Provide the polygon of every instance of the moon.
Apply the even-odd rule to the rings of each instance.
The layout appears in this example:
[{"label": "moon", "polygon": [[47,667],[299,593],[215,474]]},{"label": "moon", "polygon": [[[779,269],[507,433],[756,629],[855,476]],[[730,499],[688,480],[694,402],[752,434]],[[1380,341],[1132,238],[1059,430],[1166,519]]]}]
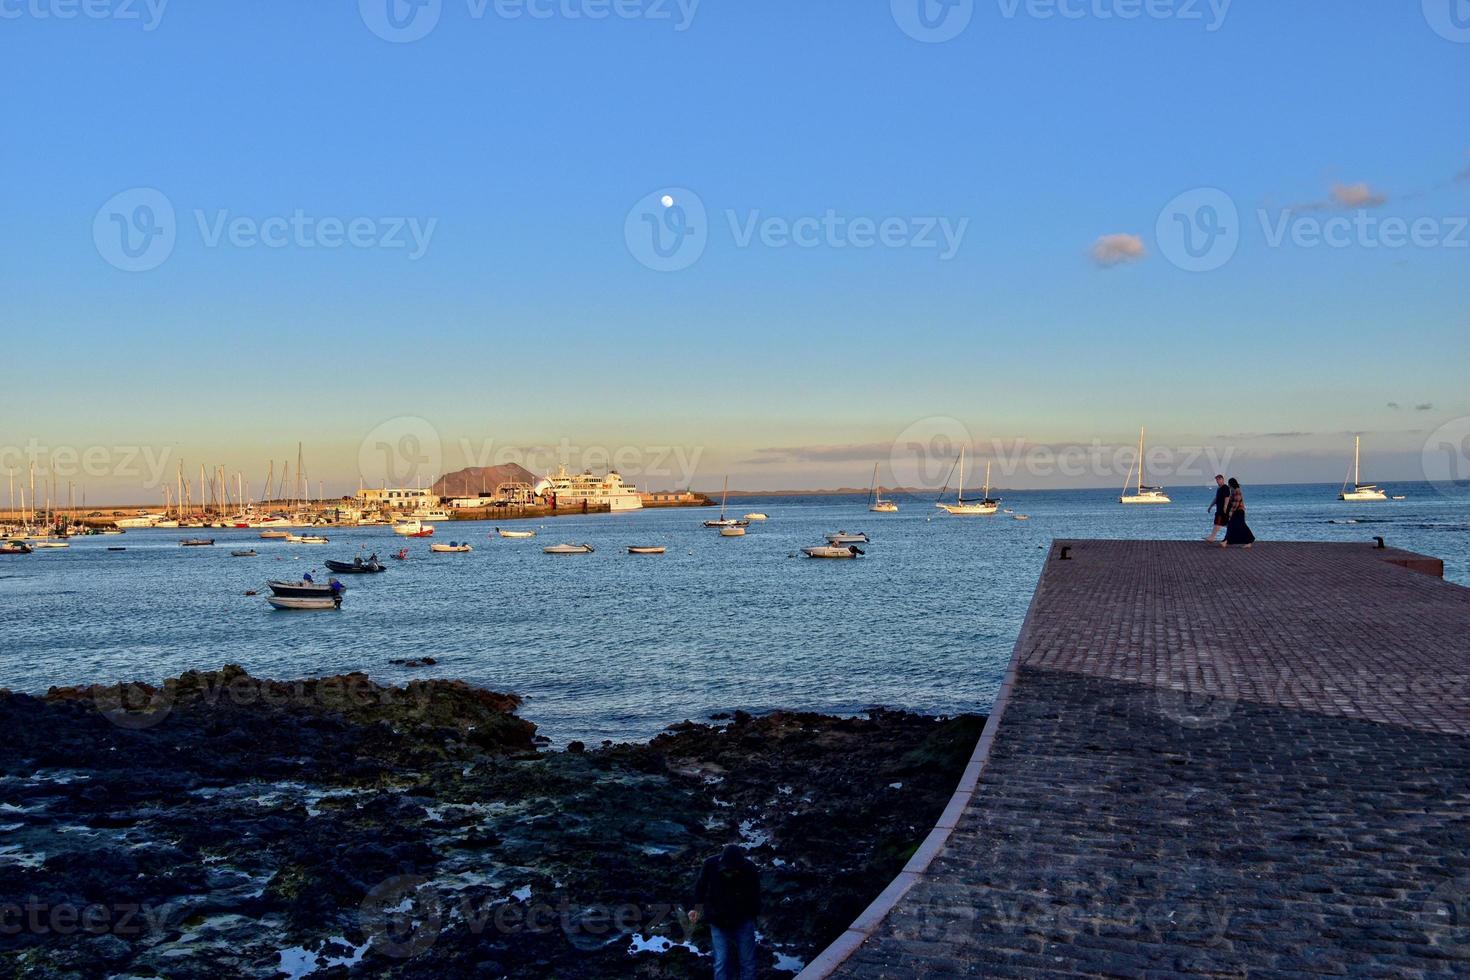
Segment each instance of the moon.
[{"label": "moon", "polygon": [[674,198],[668,194],[664,194],[660,200],[662,205],[666,208],[672,207],[674,203]]}]

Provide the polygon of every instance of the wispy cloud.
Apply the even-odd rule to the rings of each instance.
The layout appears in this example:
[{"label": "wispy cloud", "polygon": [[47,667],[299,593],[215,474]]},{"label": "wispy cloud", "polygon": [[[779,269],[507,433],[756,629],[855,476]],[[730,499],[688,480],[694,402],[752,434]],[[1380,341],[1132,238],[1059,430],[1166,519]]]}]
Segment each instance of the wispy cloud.
[{"label": "wispy cloud", "polygon": [[1388,201],[1387,195],[1375,190],[1366,181],[1352,184],[1332,183],[1327,199],[1296,204],[1292,209],[1305,211],[1322,210],[1352,210],[1378,208]]},{"label": "wispy cloud", "polygon": [[1423,412],[1432,411],[1434,407],[1433,403],[1427,402],[1415,404],[1415,411]]},{"label": "wispy cloud", "polygon": [[1136,235],[1119,233],[1101,236],[1093,245],[1090,252],[1092,260],[1100,267],[1107,268],[1139,261],[1147,255],[1147,250],[1142,238]]},{"label": "wispy cloud", "polygon": [[815,445],[757,448],[754,456],[740,461],[745,464],[764,465],[795,463],[868,462],[889,457],[894,449],[891,443],[868,443],[870,444]]},{"label": "wispy cloud", "polygon": [[1394,410],[1398,410],[1400,407],[1400,403],[1393,401],[1387,402],[1387,408]]}]

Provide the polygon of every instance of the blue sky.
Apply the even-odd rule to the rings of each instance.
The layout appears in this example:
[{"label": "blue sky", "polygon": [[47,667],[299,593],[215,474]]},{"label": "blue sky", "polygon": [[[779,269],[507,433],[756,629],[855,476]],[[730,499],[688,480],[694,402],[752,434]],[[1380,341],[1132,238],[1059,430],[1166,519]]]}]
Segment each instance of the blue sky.
[{"label": "blue sky", "polygon": [[[1256,481],[1340,479],[1353,432],[1364,432],[1380,479],[1417,477],[1428,434],[1470,416],[1464,370],[1469,352],[1470,45],[1414,2],[1155,2],[1168,17],[1119,18],[1129,0],[1070,0],[1064,8],[981,0],[953,39],[928,44],[904,32],[905,3],[622,0],[627,17],[589,18],[599,0],[557,0],[513,19],[514,6],[443,0],[413,42],[385,40],[384,0],[323,4],[94,1],[100,17],[61,18],[68,0],[2,0],[0,18],[5,226],[0,236],[0,325],[17,366],[0,395],[0,443],[11,466],[26,447],[125,454],[132,446],[261,478],[267,460],[294,458],[298,440],[329,491],[355,487],[373,431],[428,431],[447,470],[492,446],[628,447],[625,466],[656,487],[690,476],[649,462],[666,445],[697,461],[696,486],[797,487],[862,483],[896,438],[926,425],[976,442],[1129,445],[1146,422],[1154,444],[1211,447]],[[1188,271],[1158,230],[1172,200],[1202,187],[1221,190],[1239,213],[1234,253],[1209,271]],[[630,236],[668,190],[703,208],[702,250],[687,268],[657,272]],[[136,216],[139,188],[158,192],[174,212],[172,249],[155,267],[132,272],[108,238]],[[101,465],[84,475],[94,499],[142,493],[131,469]],[[782,228],[833,214],[844,224],[806,246],[783,244]],[[1009,486],[1112,485],[1112,473],[1068,478],[1021,471]],[[893,245],[859,247],[852,220],[895,221]],[[320,222],[364,220],[361,246],[335,246]],[[311,229],[272,248],[254,240],[299,213]],[[1393,219],[1420,227],[1422,243],[1387,248]],[[923,244],[941,224],[964,230],[952,254]],[[1343,247],[1313,243],[1312,232],[1338,221]]]}]

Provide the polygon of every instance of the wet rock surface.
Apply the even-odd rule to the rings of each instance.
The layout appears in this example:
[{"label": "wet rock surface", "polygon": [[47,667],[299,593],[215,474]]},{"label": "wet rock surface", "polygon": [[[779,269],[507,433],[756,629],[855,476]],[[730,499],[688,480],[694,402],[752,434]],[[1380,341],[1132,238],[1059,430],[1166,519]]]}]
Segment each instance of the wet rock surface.
[{"label": "wet rock surface", "polygon": [[743,842],[763,872],[762,977],[788,976],[845,928],[899,869],[941,812],[980,733],[981,717],[942,719],[878,711],[857,720],[785,712],[757,718],[737,713],[714,724],[679,723],[648,743],[546,752],[533,724],[515,715],[520,699],[448,680],[382,687],[361,674],[290,683],[261,681],[231,667],[152,686],[53,689],[45,698],[0,693],[0,976],[265,977],[701,977],[709,975],[708,932],[690,926],[685,911],[698,862],[729,841]]}]

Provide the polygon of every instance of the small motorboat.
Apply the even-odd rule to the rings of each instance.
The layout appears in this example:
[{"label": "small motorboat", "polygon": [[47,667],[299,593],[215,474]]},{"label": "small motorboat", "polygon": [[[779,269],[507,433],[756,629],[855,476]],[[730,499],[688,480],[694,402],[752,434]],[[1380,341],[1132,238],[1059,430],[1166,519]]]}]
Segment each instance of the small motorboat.
[{"label": "small motorboat", "polygon": [[1029,515],[1019,514],[1014,515],[1014,520],[1025,521],[1030,519]]},{"label": "small motorboat", "polygon": [[1406,499],[1406,495],[1394,495],[1390,497],[1394,501],[1402,501]]},{"label": "small motorboat", "polygon": [[865,553],[853,545],[842,546],[829,544],[815,547],[803,548],[802,552],[810,558],[837,559],[849,559],[861,557]]},{"label": "small motorboat", "polygon": [[742,537],[746,535],[746,530],[744,526],[737,525],[720,527],[720,537]]},{"label": "small motorboat", "polygon": [[259,537],[262,539],[288,539],[292,537],[290,532],[282,530],[265,530],[260,533]]},{"label": "small motorboat", "polygon": [[107,536],[116,536],[125,534],[125,530],[114,528],[112,529],[105,529],[96,533]]},{"label": "small motorboat", "polygon": [[768,520],[768,515],[764,513],[755,512],[744,515],[744,520],[749,521],[763,521]]},{"label": "small motorboat", "polygon": [[508,531],[497,527],[495,530],[499,537],[505,539],[526,539],[535,537],[536,531]]},{"label": "small motorboat", "polygon": [[255,557],[259,555],[254,549],[246,549],[244,550],[237,550],[231,551],[231,556],[236,558]]},{"label": "small motorboat", "polygon": [[430,546],[431,552],[438,553],[467,553],[472,551],[471,545],[467,543],[451,541],[446,544],[442,543],[435,543]]},{"label": "small motorboat", "polygon": [[666,547],[662,546],[629,546],[627,550],[630,555],[663,555],[666,551]]},{"label": "small motorboat", "polygon": [[302,580],[294,582],[276,581],[268,581],[267,585],[275,596],[287,598],[306,598],[329,599],[345,592],[345,586],[334,578],[325,583],[317,583],[308,575]]},{"label": "small motorboat", "polygon": [[393,532],[401,536],[418,538],[431,537],[434,532],[434,526],[417,521],[405,521],[393,525]]},{"label": "small motorboat", "polygon": [[215,543],[215,539],[191,538],[189,539],[184,539],[180,541],[180,546],[185,547],[198,547],[213,546]]},{"label": "small motorboat", "polygon": [[590,554],[595,552],[595,548],[589,544],[572,544],[569,543],[550,546],[543,548],[543,552],[547,554],[559,555]]},{"label": "small motorboat", "polygon": [[30,546],[35,549],[63,549],[71,547],[69,542],[64,540],[44,539],[34,539],[29,542]]},{"label": "small motorboat", "polygon": [[865,533],[861,532],[850,533],[843,530],[833,534],[826,535],[827,542],[832,545],[848,545],[853,544],[868,543],[869,539]]},{"label": "small motorboat", "polygon": [[312,545],[323,545],[329,543],[329,539],[323,536],[317,535],[291,535],[286,539],[291,543],[305,544]]},{"label": "small motorboat", "polygon": [[0,545],[0,555],[21,555],[33,553],[33,546],[24,542],[7,542]]},{"label": "small motorboat", "polygon": [[729,518],[727,519],[711,520],[703,522],[703,526],[707,528],[746,527],[752,522],[750,520]]},{"label": "small motorboat", "polygon": [[343,597],[339,594],[334,596],[324,597],[295,597],[275,595],[266,597],[267,602],[277,610],[293,610],[298,611],[321,610],[333,610],[340,609]]},{"label": "small motorboat", "polygon": [[360,556],[355,557],[351,562],[325,560],[324,563],[329,570],[341,574],[372,574],[384,572],[387,570],[375,553],[365,559]]}]

